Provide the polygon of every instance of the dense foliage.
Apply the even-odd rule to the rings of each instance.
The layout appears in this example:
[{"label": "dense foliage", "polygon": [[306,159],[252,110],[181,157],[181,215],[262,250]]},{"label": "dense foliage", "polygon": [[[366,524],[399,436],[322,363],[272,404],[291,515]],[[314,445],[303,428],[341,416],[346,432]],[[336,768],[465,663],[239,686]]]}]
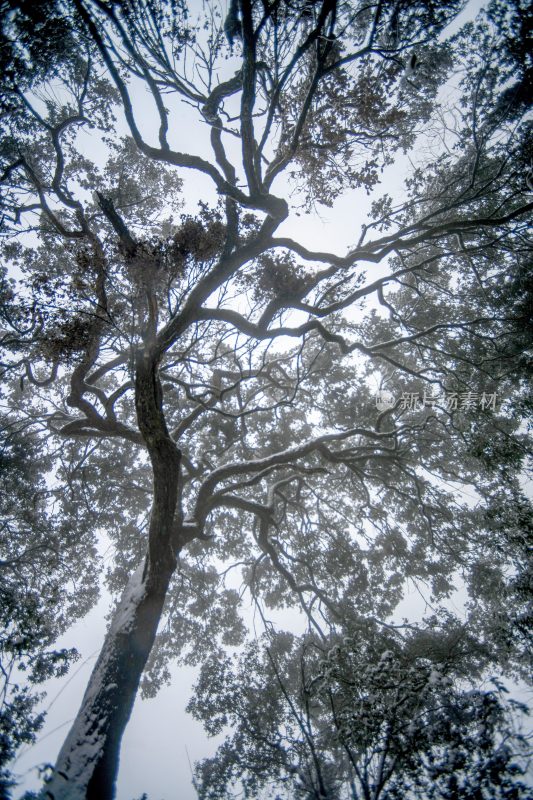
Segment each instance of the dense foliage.
[{"label": "dense foliage", "polygon": [[247,797],[276,796],[311,798],[454,798],[521,798],[526,787],[521,778],[529,744],[519,731],[520,703],[505,701],[505,689],[495,680],[480,689],[464,683],[478,678],[487,655],[464,626],[453,620],[432,618],[423,630],[407,631],[403,637],[388,629],[384,634],[374,625],[351,627],[351,635],[326,642],[309,635],[298,642],[286,634],[265,637],[262,648],[252,643],[233,668],[230,659],[214,659],[204,665],[190,708],[213,735],[230,723],[233,731],[214,758],[205,760],[197,769],[201,798],[228,797],[241,779]]}]

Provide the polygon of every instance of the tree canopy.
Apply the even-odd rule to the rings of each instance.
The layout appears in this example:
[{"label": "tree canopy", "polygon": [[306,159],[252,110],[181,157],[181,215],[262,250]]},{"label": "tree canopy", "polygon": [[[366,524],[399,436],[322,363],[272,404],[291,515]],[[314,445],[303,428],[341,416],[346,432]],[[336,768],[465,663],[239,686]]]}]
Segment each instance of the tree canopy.
[{"label": "tree canopy", "polygon": [[[451,29],[464,7],[460,1],[231,0],[228,7],[175,0],[47,0],[41,3],[2,2],[1,287],[3,526],[0,532],[4,634],[1,644],[3,764],[40,727],[35,709],[39,680],[63,672],[76,653],[53,650],[56,637],[94,604],[103,581],[116,600],[107,637],[43,798],[113,798],[122,736],[138,690],[153,696],[176,660],[202,668],[190,709],[213,732],[231,728],[219,754],[196,769],[200,797],[228,798],[242,786],[249,797],[372,798],[519,797],[527,746],[513,725],[520,708],[506,701],[500,679],[527,677],[531,571],[527,542],[533,516],[521,482],[530,452],[525,422],[530,417],[532,140],[530,108],[532,66],[526,43],[533,15],[525,2],[493,0],[477,19]],[[317,250],[306,236],[306,219],[335,213],[342,198],[354,206],[344,250],[329,240]],[[427,612],[406,619],[401,600],[414,585]],[[187,199],[194,175],[212,187],[197,207]],[[285,609],[298,609],[306,632],[282,629]],[[265,632],[255,642],[245,609],[252,603]],[[451,610],[459,586],[463,610]],[[23,687],[15,671],[26,669],[29,679]]]}]

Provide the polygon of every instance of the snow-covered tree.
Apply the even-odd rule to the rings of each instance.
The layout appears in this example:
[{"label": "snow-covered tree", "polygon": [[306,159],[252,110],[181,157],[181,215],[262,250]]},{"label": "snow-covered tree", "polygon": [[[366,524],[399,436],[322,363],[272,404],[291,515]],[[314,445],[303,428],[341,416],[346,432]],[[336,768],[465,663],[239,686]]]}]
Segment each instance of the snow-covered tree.
[{"label": "snow-covered tree", "polygon": [[505,689],[495,678],[481,687],[476,685],[492,657],[471,628],[446,615],[436,615],[420,628],[387,629],[365,621],[349,626],[350,635],[333,636],[328,640],[309,634],[299,640],[291,635],[267,632],[262,643],[253,642],[238,659],[207,659],[189,707],[213,735],[231,725],[231,733],[212,759],[206,759],[197,766],[199,797],[211,800],[233,796],[232,787],[243,786],[246,798],[272,797],[332,800],[365,798],[389,800],[411,797],[423,800],[451,798],[522,798],[530,746],[521,729],[521,704],[505,698]]},{"label": "snow-covered tree", "polygon": [[[58,633],[80,582],[78,614],[87,610],[99,570],[118,602],[81,706],[43,797],[105,799],[113,796],[122,736],[140,685],[148,696],[167,678],[170,659],[201,664],[246,639],[242,600],[251,597],[266,621],[269,608],[300,607],[314,636],[325,641],[356,624],[388,628],[409,581],[437,606],[451,595],[460,578],[468,594],[467,615],[497,672],[523,673],[527,649],[527,528],[530,510],[517,482],[529,449],[521,425],[532,404],[527,387],[531,316],[530,237],[532,148],[527,103],[532,71],[524,41],[531,14],[522,3],[494,2],[484,17],[451,37],[446,31],[463,7],[460,2],[235,0],[224,12],[216,3],[62,0],[41,3],[3,3],[2,173],[3,256],[10,269],[2,288],[3,427],[7,441],[31,441],[32,472],[43,493],[39,512],[50,526],[54,544],[37,582],[50,575],[59,599],[36,609],[42,624],[54,609],[48,630]],[[299,223],[342,198],[353,198],[353,219],[344,252],[331,241],[316,251],[299,236]],[[197,209],[187,203],[187,182],[195,175],[211,188]],[[386,192],[395,160],[409,170],[404,189]],[[99,541],[114,549],[109,570],[99,560]],[[44,531],[38,514],[27,537],[39,544]],[[26,559],[26,542],[15,543],[11,559]],[[376,407],[377,385],[389,393]],[[28,641],[30,655],[42,645]]]}]

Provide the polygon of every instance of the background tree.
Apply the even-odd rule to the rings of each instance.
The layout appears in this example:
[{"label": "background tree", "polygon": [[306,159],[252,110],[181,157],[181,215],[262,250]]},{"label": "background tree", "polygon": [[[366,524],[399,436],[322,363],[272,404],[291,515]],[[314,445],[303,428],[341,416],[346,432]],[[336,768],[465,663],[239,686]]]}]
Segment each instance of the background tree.
[{"label": "background tree", "polygon": [[491,655],[463,625],[445,615],[428,620],[426,627],[400,632],[368,624],[351,627],[351,635],[326,641],[309,634],[300,640],[287,634],[266,634],[261,646],[253,642],[239,659],[213,659],[204,664],[189,708],[203,722],[210,734],[219,733],[231,722],[232,733],[213,757],[196,767],[200,798],[232,797],[231,787],[243,786],[247,797],[344,798],[376,798],[523,797],[526,786],[521,780],[530,750],[527,741],[519,732],[519,703],[505,700],[504,688],[496,681],[480,690],[465,682],[478,681]]},{"label": "background tree", "polygon": [[[45,797],[113,797],[120,743],[143,673],[146,694],[166,679],[169,657],[200,664],[246,635],[239,609],[246,592],[262,611],[297,604],[321,642],[351,624],[390,627],[407,579],[426,589],[434,605],[446,601],[460,576],[469,590],[469,613],[499,670],[523,671],[528,570],[523,525],[530,510],[517,481],[529,448],[519,426],[528,407],[526,355],[530,309],[520,293],[527,288],[530,136],[525,100],[530,68],[514,32],[527,29],[522,4],[494,3],[488,16],[450,41],[439,36],[461,8],[460,3],[232,2],[228,19],[213,5],[199,11],[183,3],[76,1],[42,6],[38,31],[58,30],[49,59],[25,47],[35,12],[21,4],[5,5],[3,45],[14,65],[5,77],[2,158],[4,254],[18,280],[3,302],[4,374],[12,393],[6,424],[11,435],[29,431],[45,456],[40,471],[66,503],[44,507],[68,531],[75,520],[87,534],[58,544],[58,554],[76,568],[105,533],[115,550],[106,579],[119,601],[76,720],[63,746]],[[346,253],[312,251],[286,233],[291,210],[331,205],[345,191],[375,192],[386,167],[403,153],[418,151],[422,141],[431,150],[413,168],[402,197],[377,196]],[[183,207],[182,180],[191,169],[207,177],[220,197],[195,209]],[[200,153],[182,153],[180,105],[196,115]],[[371,381],[382,381],[398,398],[392,409],[376,409]],[[448,79],[459,85],[462,101],[450,111],[437,102]],[[140,98],[149,97],[157,128],[141,127]],[[457,494],[457,486],[476,494],[474,509]]]},{"label": "background tree", "polygon": [[[38,457],[31,435],[20,437],[13,432],[3,441],[0,453],[0,473],[2,524],[0,534],[2,547],[0,600],[2,628],[0,639],[0,784],[2,797],[7,796],[10,780],[7,765],[21,743],[32,743],[45,717],[35,708],[41,696],[35,687],[45,679],[64,674],[76,652],[53,647],[56,638],[74,619],[87,611],[97,588],[89,566],[93,557],[92,542],[88,542],[82,526],[65,528],[62,516],[46,514],[46,500],[56,501],[56,510],[69,505],[46,488],[37,467]],[[68,560],[74,537],[84,540],[87,569],[77,570],[74,576]]]}]

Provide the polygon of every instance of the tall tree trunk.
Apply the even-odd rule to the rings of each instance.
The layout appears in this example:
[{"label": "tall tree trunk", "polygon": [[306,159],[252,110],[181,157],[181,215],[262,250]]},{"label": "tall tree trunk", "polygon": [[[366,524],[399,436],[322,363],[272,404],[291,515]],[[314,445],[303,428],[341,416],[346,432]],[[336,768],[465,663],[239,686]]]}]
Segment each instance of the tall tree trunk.
[{"label": "tall tree trunk", "polygon": [[57,800],[111,800],[114,796],[121,740],[132,709],[142,674],[155,638],[169,583],[176,566],[177,553],[183,542],[179,536],[176,514],[180,461],[180,453],[168,432],[164,418],[157,357],[147,348],[138,355],[136,370],[136,404],[138,424],[152,461],[154,495],[145,563],[130,578],[110,627],[77,716],[59,754],[52,778],[43,790],[43,796]]},{"label": "tall tree trunk", "polygon": [[137,570],[130,579],[108,633],[85,693],[80,710],[59,754],[52,779],[45,789],[45,796],[58,800],[80,800],[87,797],[96,800],[111,800],[114,795],[121,739],[132,710],[142,673],[153,644],[162,610],[166,589],[172,573],[168,573],[167,581],[161,581],[157,592],[148,590],[142,567]]}]

